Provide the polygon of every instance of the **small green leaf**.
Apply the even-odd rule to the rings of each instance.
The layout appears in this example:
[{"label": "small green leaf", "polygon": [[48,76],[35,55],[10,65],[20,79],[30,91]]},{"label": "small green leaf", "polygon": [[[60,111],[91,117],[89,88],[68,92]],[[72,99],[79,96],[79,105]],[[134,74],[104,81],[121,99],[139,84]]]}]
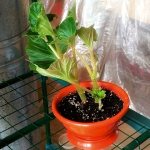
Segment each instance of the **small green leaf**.
[{"label": "small green leaf", "polygon": [[97,40],[97,36],[96,31],[93,27],[94,26],[91,26],[87,28],[85,27],[81,27],[77,32],[77,33],[79,36],[88,47],[91,48],[93,45],[93,41],[96,41]]},{"label": "small green leaf", "polygon": [[106,93],[105,95],[106,91],[105,90],[101,90],[97,92],[99,98],[103,99],[104,97],[105,99]]},{"label": "small green leaf", "polygon": [[100,103],[98,102],[101,101],[104,97],[105,99],[106,93],[105,95],[106,91],[105,90],[99,89],[92,89],[91,93],[92,92],[93,99],[94,98],[96,103]]},{"label": "small green leaf", "polygon": [[46,68],[45,69],[49,67],[56,59],[55,55],[53,53],[45,41],[41,38],[37,36],[28,36],[28,44],[26,50],[30,62],[37,65],[42,68]]},{"label": "small green leaf", "polygon": [[57,29],[56,31],[59,39],[63,39],[68,40],[73,36],[75,36],[76,32],[76,24],[74,18],[70,17],[69,17],[65,19],[60,25]]}]

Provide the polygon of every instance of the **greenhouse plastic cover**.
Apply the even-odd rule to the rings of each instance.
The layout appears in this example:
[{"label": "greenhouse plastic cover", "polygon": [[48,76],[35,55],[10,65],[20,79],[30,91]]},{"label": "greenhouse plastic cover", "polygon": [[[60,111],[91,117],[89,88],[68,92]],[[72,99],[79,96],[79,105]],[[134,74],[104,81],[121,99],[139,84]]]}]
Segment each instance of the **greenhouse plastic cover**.
[{"label": "greenhouse plastic cover", "polygon": [[[101,79],[104,80],[114,82],[118,84],[125,89],[128,93],[130,97],[131,101],[130,108],[143,115],[150,118],[150,15],[150,0],[76,0],[77,12],[78,23],[82,26],[88,27],[94,24],[94,28],[96,29],[99,36],[97,48],[97,51],[99,55],[101,67]],[[73,0],[66,0],[63,4],[64,11],[61,16],[63,20],[66,15],[68,11],[73,4]],[[56,3],[60,0],[52,1]]]}]

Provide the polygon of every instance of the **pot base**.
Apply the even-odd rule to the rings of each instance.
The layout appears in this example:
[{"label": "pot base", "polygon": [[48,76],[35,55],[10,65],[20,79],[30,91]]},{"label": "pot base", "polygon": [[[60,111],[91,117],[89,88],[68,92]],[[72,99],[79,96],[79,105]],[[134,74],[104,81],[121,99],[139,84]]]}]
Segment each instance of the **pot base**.
[{"label": "pot base", "polygon": [[117,138],[118,134],[118,131],[115,131],[108,136],[103,139],[93,140],[88,140],[84,139],[86,140],[80,138],[76,136],[70,132],[67,131],[67,135],[70,142],[78,148],[85,150],[101,150],[99,149],[105,148],[109,146],[114,143]]}]

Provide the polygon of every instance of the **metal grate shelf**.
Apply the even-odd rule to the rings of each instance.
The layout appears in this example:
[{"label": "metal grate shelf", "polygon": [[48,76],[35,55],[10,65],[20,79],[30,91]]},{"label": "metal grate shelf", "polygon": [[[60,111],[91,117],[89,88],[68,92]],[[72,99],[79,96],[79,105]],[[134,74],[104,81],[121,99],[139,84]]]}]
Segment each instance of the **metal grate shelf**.
[{"label": "metal grate shelf", "polygon": [[[64,146],[69,143],[67,141],[61,145],[58,142],[60,135],[64,134],[65,130],[63,126],[55,118],[50,110],[51,106],[51,99],[53,95],[60,89],[67,85],[67,84],[59,80],[53,80],[45,78],[33,73],[34,72],[30,72],[9,80],[1,82],[0,85],[0,149],[5,150],[45,150],[64,150]],[[119,135],[117,141],[112,145],[105,150],[121,150],[119,149],[128,150],[150,150],[150,120],[135,112],[130,110],[120,123],[118,129]],[[71,150],[78,150],[76,147]]]}]

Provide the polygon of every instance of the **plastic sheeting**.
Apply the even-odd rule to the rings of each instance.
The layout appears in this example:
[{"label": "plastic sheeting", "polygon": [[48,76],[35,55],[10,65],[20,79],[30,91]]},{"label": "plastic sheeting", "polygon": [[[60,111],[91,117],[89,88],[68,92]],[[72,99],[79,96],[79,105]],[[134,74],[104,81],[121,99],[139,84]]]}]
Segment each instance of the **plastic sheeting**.
[{"label": "plastic sheeting", "polygon": [[[98,33],[99,37],[97,47],[97,51],[99,55],[101,67],[101,79],[114,82],[118,84],[128,91],[131,101],[130,108],[143,115],[150,118],[150,62],[150,6],[150,0],[87,0],[76,0],[77,12],[77,16],[79,24],[87,27],[93,24]],[[67,13],[69,8],[72,6],[73,0],[66,0],[64,4],[64,10],[62,19]]]}]

